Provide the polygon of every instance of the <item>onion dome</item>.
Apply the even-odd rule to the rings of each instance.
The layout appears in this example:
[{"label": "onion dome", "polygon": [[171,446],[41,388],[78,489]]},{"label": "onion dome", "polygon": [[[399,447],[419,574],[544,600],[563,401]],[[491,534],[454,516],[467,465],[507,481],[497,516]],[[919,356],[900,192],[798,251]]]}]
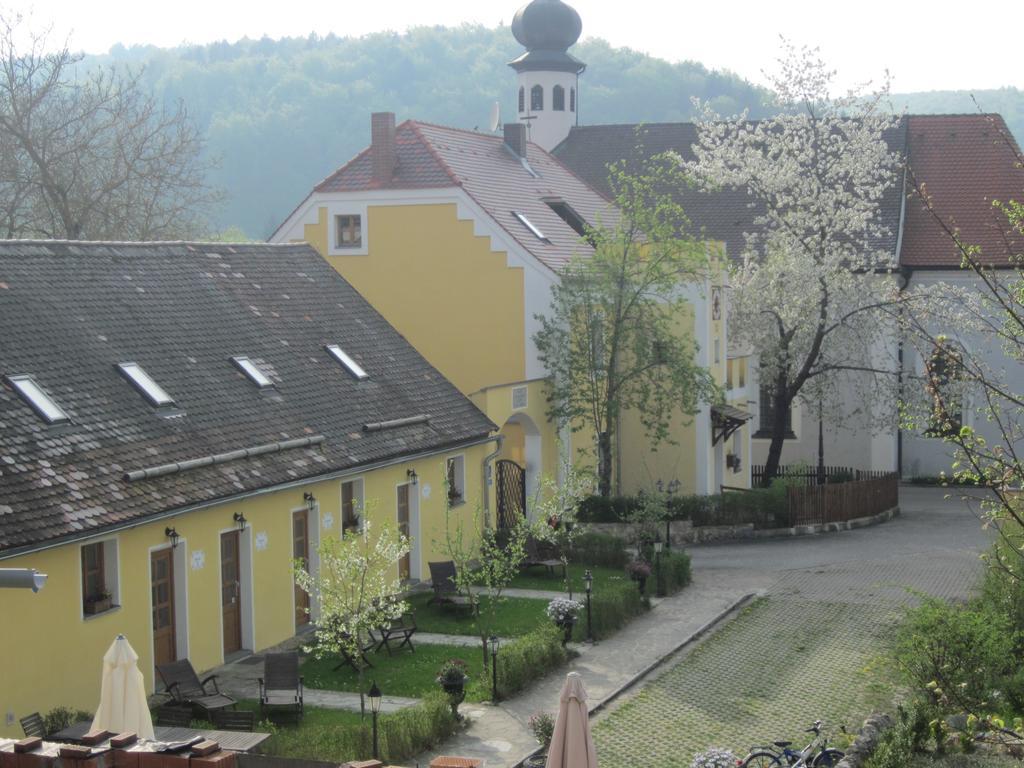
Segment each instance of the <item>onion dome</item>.
[{"label": "onion dome", "polygon": [[581,73],[585,67],[583,63],[566,52],[579,38],[582,32],[582,21],[575,9],[560,0],[533,0],[515,12],[511,27],[514,38],[526,48],[527,52],[509,64],[516,71],[539,70]]}]

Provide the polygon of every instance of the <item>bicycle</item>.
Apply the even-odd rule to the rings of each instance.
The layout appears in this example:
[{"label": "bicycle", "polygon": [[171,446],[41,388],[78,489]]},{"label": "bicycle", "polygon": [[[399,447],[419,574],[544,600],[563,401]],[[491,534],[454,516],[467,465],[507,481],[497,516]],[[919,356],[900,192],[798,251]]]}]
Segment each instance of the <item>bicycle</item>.
[{"label": "bicycle", "polygon": [[738,761],[739,768],[776,768],[782,766],[786,768],[833,768],[844,757],[844,751],[827,747],[827,737],[821,737],[822,721],[818,720],[805,732],[814,734],[810,743],[800,751],[790,749],[791,741],[774,741],[771,746],[755,747],[742,761]]}]

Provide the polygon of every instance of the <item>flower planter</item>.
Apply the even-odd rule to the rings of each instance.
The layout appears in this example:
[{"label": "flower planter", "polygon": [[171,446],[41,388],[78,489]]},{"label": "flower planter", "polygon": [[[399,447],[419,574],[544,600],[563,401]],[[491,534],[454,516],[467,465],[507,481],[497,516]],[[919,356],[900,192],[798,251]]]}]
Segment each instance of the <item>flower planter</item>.
[{"label": "flower planter", "polygon": [[460,681],[447,679],[439,677],[437,680],[445,693],[448,697],[454,718],[460,721],[464,718],[458,713],[458,707],[464,700],[466,695],[465,690],[465,684],[468,679],[468,675]]},{"label": "flower planter", "polygon": [[112,606],[112,599],[110,597],[83,603],[83,610],[86,615],[95,615],[109,610]]},{"label": "flower planter", "polygon": [[576,622],[574,621],[567,621],[559,623],[558,626],[563,630],[563,639],[562,644],[564,648],[571,639],[574,627]]},{"label": "flower planter", "polygon": [[526,758],[523,763],[524,768],[545,768],[547,757],[546,755],[536,755]]}]

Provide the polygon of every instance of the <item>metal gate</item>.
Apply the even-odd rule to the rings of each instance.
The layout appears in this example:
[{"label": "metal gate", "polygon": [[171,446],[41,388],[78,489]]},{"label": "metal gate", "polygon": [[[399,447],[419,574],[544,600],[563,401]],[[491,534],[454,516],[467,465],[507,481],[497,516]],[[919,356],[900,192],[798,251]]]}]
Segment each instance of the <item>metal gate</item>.
[{"label": "metal gate", "polygon": [[497,486],[496,490],[497,504],[497,526],[499,530],[513,527],[526,513],[526,500],[525,469],[512,460],[500,460],[496,462],[497,474]]}]

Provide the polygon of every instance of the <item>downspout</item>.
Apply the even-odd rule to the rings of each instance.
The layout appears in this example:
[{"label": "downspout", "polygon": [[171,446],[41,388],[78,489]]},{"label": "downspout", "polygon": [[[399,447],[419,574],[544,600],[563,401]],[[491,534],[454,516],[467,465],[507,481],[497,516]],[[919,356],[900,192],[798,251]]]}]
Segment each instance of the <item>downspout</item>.
[{"label": "downspout", "polygon": [[[904,398],[904,340],[901,332],[898,338],[898,395],[901,402]],[[903,431],[902,426],[898,420],[897,425],[897,472],[899,479],[903,478]],[[900,268],[898,282],[899,293],[902,295],[907,289],[913,274],[913,268]],[[905,311],[901,303],[900,311],[901,317]]]},{"label": "downspout", "polygon": [[498,434],[494,438],[497,443],[496,449],[482,459],[482,467],[484,522],[485,528],[491,528],[490,513],[490,497],[489,488],[493,474],[491,470],[490,464],[502,451],[504,439],[504,435]]}]

